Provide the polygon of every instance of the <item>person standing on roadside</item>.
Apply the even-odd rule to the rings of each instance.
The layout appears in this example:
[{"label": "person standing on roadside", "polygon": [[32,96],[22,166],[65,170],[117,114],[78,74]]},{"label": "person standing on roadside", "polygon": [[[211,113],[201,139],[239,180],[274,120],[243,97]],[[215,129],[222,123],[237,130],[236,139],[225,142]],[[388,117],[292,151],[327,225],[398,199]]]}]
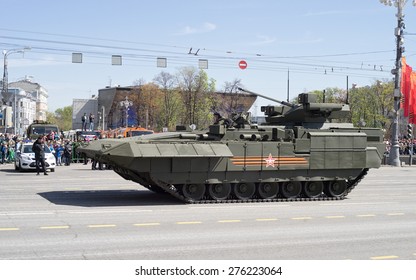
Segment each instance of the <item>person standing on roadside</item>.
[{"label": "person standing on roadside", "polygon": [[72,158],[72,144],[68,141],[67,141],[64,147],[65,166],[69,166],[71,162]]},{"label": "person standing on roadside", "polygon": [[92,132],[94,129],[94,123],[95,117],[93,113],[90,113],[89,118],[89,128]]},{"label": "person standing on roadside", "polygon": [[37,140],[33,143],[32,148],[32,150],[35,154],[35,162],[37,174],[38,175],[40,174],[40,170],[39,165],[41,165],[44,175],[48,175],[46,171],[45,164],[45,152],[44,150],[45,146],[43,136],[39,136]]},{"label": "person standing on roadside", "polygon": [[55,151],[55,153],[57,161],[57,166],[62,166],[62,159],[64,151],[64,149],[60,143],[56,148]]},{"label": "person standing on roadside", "polygon": [[86,131],[87,123],[87,117],[85,112],[81,119],[82,123],[82,130],[85,131]]},{"label": "person standing on roadside", "polygon": [[6,143],[2,142],[0,148],[1,164],[5,164],[4,163],[6,159],[7,147]]}]

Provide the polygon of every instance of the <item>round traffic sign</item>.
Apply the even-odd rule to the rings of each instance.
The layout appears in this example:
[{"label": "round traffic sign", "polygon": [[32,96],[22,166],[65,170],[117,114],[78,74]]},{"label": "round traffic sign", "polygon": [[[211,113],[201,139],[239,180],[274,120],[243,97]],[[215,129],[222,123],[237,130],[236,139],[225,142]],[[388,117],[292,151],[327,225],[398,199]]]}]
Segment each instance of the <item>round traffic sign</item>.
[{"label": "round traffic sign", "polygon": [[247,67],[248,66],[246,61],[244,60],[240,60],[238,65],[240,69],[246,69]]}]

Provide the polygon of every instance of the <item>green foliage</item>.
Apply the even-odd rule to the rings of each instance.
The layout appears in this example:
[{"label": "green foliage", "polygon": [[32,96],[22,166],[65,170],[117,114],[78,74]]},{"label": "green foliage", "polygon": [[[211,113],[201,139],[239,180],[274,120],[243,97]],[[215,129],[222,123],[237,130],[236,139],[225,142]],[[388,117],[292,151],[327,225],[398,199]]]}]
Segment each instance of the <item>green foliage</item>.
[{"label": "green foliage", "polygon": [[377,80],[373,85],[369,86],[352,89],[350,95],[350,103],[352,115],[352,122],[358,126],[363,125],[371,127],[383,128],[387,131],[389,130],[391,123],[390,117],[393,112],[393,92],[394,86],[393,82],[383,83]]},{"label": "green foliage", "polygon": [[215,88],[215,80],[209,79],[207,73],[202,70],[198,71],[195,67],[185,67],[180,69],[176,76],[178,81],[177,87],[182,98],[183,104],[183,112],[178,120],[183,124],[195,124],[197,128],[203,128],[208,126],[211,122],[211,118],[207,118],[213,105],[212,93]]},{"label": "green foliage", "polygon": [[158,115],[156,119],[157,130],[161,131],[163,128],[167,128],[170,130],[174,130],[180,115],[182,111],[180,96],[178,89],[176,89],[176,81],[175,77],[169,73],[161,71],[154,79],[155,84],[159,86],[161,93],[161,97],[156,101],[156,105],[159,110]]},{"label": "green foliage", "polygon": [[57,109],[54,113],[50,112],[47,112],[47,122],[57,124],[61,130],[70,130],[72,127],[72,106],[65,106],[67,107]]}]

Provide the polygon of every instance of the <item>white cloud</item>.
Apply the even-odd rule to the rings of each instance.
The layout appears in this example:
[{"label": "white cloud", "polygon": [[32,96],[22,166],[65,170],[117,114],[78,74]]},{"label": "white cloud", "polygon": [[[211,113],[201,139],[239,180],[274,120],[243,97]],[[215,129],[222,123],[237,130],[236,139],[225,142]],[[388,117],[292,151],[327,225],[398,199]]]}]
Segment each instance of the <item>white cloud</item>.
[{"label": "white cloud", "polygon": [[174,35],[187,35],[205,33],[210,32],[216,30],[217,26],[215,24],[208,22],[206,22],[202,24],[204,25],[198,27],[186,26],[179,32]]}]

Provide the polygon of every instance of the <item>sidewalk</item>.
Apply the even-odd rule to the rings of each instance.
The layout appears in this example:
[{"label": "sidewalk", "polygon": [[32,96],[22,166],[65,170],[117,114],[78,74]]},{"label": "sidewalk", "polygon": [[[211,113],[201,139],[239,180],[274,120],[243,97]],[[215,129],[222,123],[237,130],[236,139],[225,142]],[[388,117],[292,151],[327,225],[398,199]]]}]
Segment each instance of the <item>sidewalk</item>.
[{"label": "sidewalk", "polygon": [[15,168],[14,163],[14,162],[12,163],[7,163],[1,164],[0,162],[0,169],[13,169]]}]

